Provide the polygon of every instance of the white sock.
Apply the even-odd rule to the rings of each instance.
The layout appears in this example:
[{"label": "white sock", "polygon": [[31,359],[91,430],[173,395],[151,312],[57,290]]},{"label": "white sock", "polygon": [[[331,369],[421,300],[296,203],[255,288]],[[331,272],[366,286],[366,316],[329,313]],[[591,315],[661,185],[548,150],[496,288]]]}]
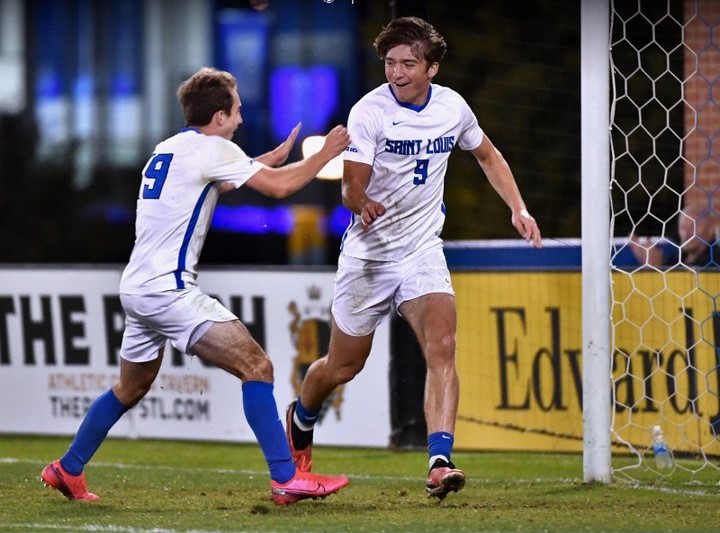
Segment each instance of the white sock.
[{"label": "white sock", "polygon": [[314,425],[313,427],[312,425],[309,426],[301,423],[298,418],[297,413],[293,412],[293,420],[300,430],[305,431],[305,432],[313,430]]},{"label": "white sock", "polygon": [[450,463],[449,462],[448,458],[443,455],[435,455],[429,458],[429,468],[433,468],[432,467],[436,460],[440,459],[448,463]]}]

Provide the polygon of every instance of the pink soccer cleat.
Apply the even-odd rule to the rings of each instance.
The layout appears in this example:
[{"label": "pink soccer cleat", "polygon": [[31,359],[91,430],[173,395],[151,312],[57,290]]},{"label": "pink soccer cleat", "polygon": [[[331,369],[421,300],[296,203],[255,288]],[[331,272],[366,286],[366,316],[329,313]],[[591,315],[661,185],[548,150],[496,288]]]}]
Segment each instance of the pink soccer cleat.
[{"label": "pink soccer cleat", "polygon": [[279,505],[286,505],[293,504],[304,499],[314,499],[323,498],[338,491],[349,484],[349,479],[344,476],[325,476],[303,471],[297,470],[295,477],[283,484],[271,481],[272,500]]},{"label": "pink soccer cleat", "polygon": [[60,491],[65,497],[71,500],[94,501],[99,500],[100,497],[87,491],[85,477],[84,473],[77,476],[73,476],[67,473],[62,467],[58,459],[44,468],[40,476],[45,485]]},{"label": "pink soccer cleat", "polygon": [[449,492],[457,492],[465,486],[465,473],[456,468],[452,462],[448,462],[438,459],[430,470],[428,475],[426,489],[428,497],[434,497],[442,500],[447,496]]}]

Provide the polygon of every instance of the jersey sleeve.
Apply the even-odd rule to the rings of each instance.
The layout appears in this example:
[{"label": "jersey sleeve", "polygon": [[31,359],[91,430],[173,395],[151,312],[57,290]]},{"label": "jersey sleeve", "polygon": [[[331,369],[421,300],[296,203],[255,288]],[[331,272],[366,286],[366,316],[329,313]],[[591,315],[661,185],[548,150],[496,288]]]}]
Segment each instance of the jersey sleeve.
[{"label": "jersey sleeve", "polygon": [[476,148],[481,144],[485,134],[479,125],[476,117],[472,110],[464,99],[460,97],[462,105],[460,106],[462,127],[459,140],[459,145],[462,150],[472,150]]},{"label": "jersey sleeve", "polygon": [[256,173],[266,165],[247,156],[243,150],[236,144],[220,137],[216,137],[217,146],[216,157],[211,160],[205,172],[206,177],[211,181],[228,182],[233,184],[235,188],[239,188]]},{"label": "jersey sleeve", "polygon": [[347,128],[350,139],[350,144],[346,149],[344,153],[344,160],[363,163],[372,166],[375,158],[375,151],[377,143],[377,132],[380,128],[380,124],[381,120],[379,114],[367,106],[361,101],[352,108],[349,115]]}]

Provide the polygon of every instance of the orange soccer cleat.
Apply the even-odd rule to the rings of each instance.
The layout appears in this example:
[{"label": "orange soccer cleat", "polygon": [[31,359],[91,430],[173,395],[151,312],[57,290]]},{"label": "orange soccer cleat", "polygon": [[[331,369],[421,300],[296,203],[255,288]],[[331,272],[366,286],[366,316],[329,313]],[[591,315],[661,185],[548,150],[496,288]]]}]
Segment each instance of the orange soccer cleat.
[{"label": "orange soccer cleat", "polygon": [[310,472],[312,464],[312,444],[309,444],[305,449],[296,449],[292,436],[293,418],[297,401],[293,401],[288,406],[286,413],[286,433],[288,442],[292,456],[292,460],[298,470],[304,472]]}]

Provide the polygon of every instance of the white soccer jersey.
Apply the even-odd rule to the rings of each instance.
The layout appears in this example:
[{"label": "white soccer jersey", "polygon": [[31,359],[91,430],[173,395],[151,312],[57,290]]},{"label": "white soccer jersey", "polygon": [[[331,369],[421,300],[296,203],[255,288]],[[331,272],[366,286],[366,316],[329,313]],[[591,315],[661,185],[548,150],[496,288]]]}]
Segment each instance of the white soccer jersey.
[{"label": "white soccer jersey", "polygon": [[445,172],[451,150],[457,145],[464,150],[471,150],[481,145],[483,133],[472,110],[461,96],[451,89],[434,84],[430,85],[430,94],[427,102],[423,107],[409,105],[397,101],[388,84],[383,84],[363,97],[351,110],[348,121],[348,130],[352,143],[345,151],[344,159],[372,165],[372,173],[366,192],[368,197],[383,204],[387,212],[375,220],[365,232],[362,227],[360,216],[354,214],[343,238],[342,253],[354,257],[371,260],[398,261],[413,252],[439,243],[445,217],[443,200]]},{"label": "white soccer jersey", "polygon": [[198,258],[202,249],[219,193],[216,182],[229,182],[238,188],[264,166],[253,160],[234,143],[219,136],[207,136],[191,128],[187,128],[157,145],[153,154],[143,170],[138,200],[135,226],[136,238],[129,262],[122,275],[119,293],[133,294],[180,289],[196,284]]}]

